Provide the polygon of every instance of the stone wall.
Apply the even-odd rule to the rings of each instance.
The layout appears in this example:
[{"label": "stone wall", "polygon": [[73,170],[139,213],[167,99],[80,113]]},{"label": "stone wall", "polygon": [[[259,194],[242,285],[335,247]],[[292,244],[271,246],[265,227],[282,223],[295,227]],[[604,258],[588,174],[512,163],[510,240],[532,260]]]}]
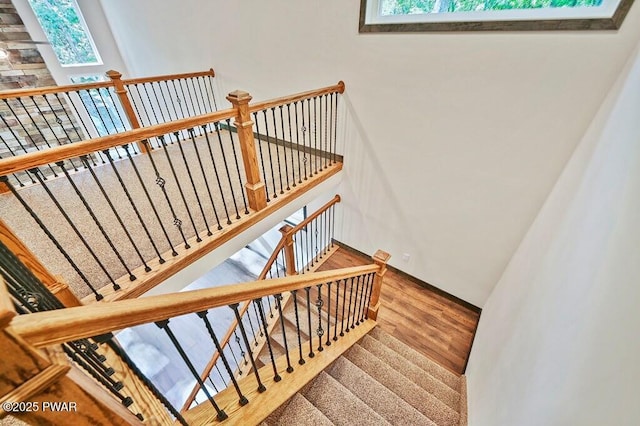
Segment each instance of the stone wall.
[{"label": "stone wall", "polygon": [[0,59],[0,90],[6,90],[56,85],[42,57],[34,44],[20,42],[32,40],[15,8],[10,0],[0,0],[0,48],[6,51],[9,56],[5,59]]}]

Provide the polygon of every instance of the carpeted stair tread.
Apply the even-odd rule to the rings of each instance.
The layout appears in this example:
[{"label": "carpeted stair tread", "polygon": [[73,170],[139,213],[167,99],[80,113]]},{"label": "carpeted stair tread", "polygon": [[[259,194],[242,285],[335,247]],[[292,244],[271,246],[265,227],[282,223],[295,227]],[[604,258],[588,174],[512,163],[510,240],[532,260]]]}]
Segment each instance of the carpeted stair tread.
[{"label": "carpeted stair tread", "polygon": [[382,417],[390,423],[396,425],[435,426],[435,424],[412,406],[381,384],[344,357],[339,357],[326,372],[339,382],[361,400],[374,410]]},{"label": "carpeted stair tread", "polygon": [[410,361],[400,356],[394,351],[372,337],[368,336],[364,336],[359,342],[362,347],[376,356],[380,359],[388,364],[396,371],[411,380],[454,410],[458,411],[460,406],[460,397],[459,393],[432,376]]},{"label": "carpeted stair tread", "polygon": [[358,344],[356,344],[347,351],[344,356],[361,369],[381,384],[397,395],[439,426],[451,426],[459,424],[459,416],[458,412],[454,410],[425,390],[395,370],[387,364]]},{"label": "carpeted stair tread", "polygon": [[280,414],[279,418],[273,420],[269,418],[266,423],[270,426],[297,426],[301,425],[328,426],[334,425],[324,414],[303,396],[298,393],[292,397]]},{"label": "carpeted stair tread", "polygon": [[352,426],[359,425],[389,425],[389,423],[366,404],[354,395],[346,388],[327,373],[322,372],[314,381],[312,386],[304,392],[303,396],[324,414],[333,424],[338,425]]},{"label": "carpeted stair tread", "polygon": [[460,393],[460,377],[426,357],[407,345],[381,330],[380,327],[376,327],[367,334],[378,340],[383,344],[396,352],[422,369],[454,390]]}]

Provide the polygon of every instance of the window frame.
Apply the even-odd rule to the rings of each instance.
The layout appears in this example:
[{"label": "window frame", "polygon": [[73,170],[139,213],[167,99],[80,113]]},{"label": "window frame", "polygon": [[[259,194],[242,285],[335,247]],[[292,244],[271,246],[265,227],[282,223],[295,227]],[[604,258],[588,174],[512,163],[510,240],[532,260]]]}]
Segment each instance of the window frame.
[{"label": "window frame", "polygon": [[426,22],[388,23],[368,23],[368,16],[367,9],[369,2],[378,5],[380,0],[361,0],[359,22],[359,33],[397,32],[441,32],[464,31],[570,31],[593,30],[616,30],[620,28],[634,0],[620,0],[611,17],[579,18],[537,19],[489,20],[454,20]]}]

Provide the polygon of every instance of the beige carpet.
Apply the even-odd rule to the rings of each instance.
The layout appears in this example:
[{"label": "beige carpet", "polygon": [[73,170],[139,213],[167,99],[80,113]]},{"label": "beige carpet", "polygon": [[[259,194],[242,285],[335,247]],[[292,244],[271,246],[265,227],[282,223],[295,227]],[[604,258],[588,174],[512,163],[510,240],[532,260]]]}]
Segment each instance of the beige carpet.
[{"label": "beige carpet", "polygon": [[466,400],[464,378],[447,370],[376,327],[313,381],[269,417],[263,424],[268,426],[285,425],[305,425],[309,424],[354,426],[359,425],[436,425],[441,426],[466,425]]},{"label": "beige carpet", "polygon": [[[108,163],[93,169],[122,219],[124,227],[120,224],[88,170],[81,170],[72,174],[73,179],[121,256],[121,262],[64,176],[46,181],[47,185],[114,280],[128,274],[122,262],[131,270],[142,265],[142,258],[146,261],[158,257],[151,240],[161,254],[185,243],[178,229],[174,224],[174,217],[161,189],[156,183],[156,175],[149,157],[145,155],[135,156],[134,161],[147,189],[151,203],[145,194],[130,161],[121,149],[121,154],[125,159],[116,161],[115,165],[147,227],[148,233],[144,230],[112,168]],[[215,133],[208,135],[215,163],[215,170],[204,136],[198,137],[196,143],[204,170],[203,174],[192,141],[182,143],[186,161],[192,174],[193,186],[177,142],[167,148],[193,220],[192,224],[164,150],[155,150],[151,155],[165,183],[165,187],[176,216],[182,223],[182,229],[187,239],[198,233],[204,239],[207,235],[205,217],[210,231],[217,231],[218,225],[212,205],[212,198],[222,228],[237,220],[236,206],[240,217],[245,216],[244,192],[238,176],[245,182],[243,165],[236,134],[232,134],[238,159],[238,167],[233,159],[230,132],[222,131],[222,148]],[[0,209],[3,219],[54,275],[61,276],[70,286],[73,292],[80,298],[91,293],[79,275],[13,195],[4,193],[0,198]],[[69,254],[92,285],[98,289],[109,284],[110,280],[48,196],[41,185],[33,185],[19,190],[19,194],[28,204]],[[304,154],[264,141],[261,144],[270,199],[281,194],[280,177],[282,176],[282,190],[287,191],[287,171],[290,188],[305,177],[304,168],[315,161],[316,156],[304,161]],[[269,160],[269,148],[272,156],[275,181],[275,190]],[[124,230],[128,231],[140,253],[135,250]],[[223,157],[227,158],[231,184],[228,179]],[[204,214],[200,210],[194,190],[195,185]],[[150,204],[155,205],[160,221],[156,216]],[[220,179],[220,186],[216,179],[216,169]],[[281,175],[277,171],[280,158]],[[166,236],[159,224],[164,224]],[[203,175],[209,184],[208,191]]]}]

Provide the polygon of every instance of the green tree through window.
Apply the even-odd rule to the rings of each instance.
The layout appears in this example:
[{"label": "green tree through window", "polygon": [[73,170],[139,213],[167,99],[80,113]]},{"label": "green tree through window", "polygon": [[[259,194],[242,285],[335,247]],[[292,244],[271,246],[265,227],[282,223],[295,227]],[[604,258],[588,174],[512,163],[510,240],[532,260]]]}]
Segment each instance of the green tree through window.
[{"label": "green tree through window", "polygon": [[381,16],[452,12],[461,12],[491,10],[533,9],[552,8],[596,7],[601,5],[603,0],[381,0]]},{"label": "green tree through window", "polygon": [[76,65],[88,65],[100,63],[98,55],[94,48],[91,38],[74,0],[28,0],[58,59],[63,66]]}]

